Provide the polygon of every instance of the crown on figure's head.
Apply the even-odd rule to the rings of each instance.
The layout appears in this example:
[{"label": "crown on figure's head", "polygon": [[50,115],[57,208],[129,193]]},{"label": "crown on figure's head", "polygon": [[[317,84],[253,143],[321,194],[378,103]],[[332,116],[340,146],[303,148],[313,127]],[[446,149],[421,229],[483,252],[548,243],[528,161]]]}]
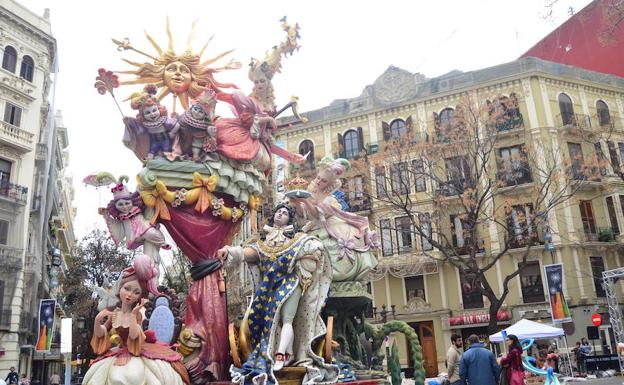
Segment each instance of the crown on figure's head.
[{"label": "crown on figure's head", "polygon": [[306,179],[302,178],[298,175],[297,176],[291,179],[286,185],[287,192],[288,191],[299,190],[306,189],[309,183]]}]

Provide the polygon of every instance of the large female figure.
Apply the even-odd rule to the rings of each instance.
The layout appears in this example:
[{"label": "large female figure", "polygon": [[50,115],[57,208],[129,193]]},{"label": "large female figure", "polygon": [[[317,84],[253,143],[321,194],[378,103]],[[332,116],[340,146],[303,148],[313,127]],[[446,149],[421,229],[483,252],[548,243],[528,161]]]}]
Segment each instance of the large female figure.
[{"label": "large female figure", "polygon": [[[181,355],[168,347],[157,343],[146,336],[141,327],[143,317],[141,309],[148,294],[147,286],[155,279],[155,271],[149,267],[150,263],[148,258],[140,258],[134,263],[142,266],[126,268],[122,273],[118,292],[119,303],[114,310],[103,309],[96,317],[91,345],[94,352],[100,356],[87,371],[83,380],[83,385],[120,385],[135,384],[158,385],[180,385],[189,384],[188,374],[181,360]],[[111,350],[112,342],[116,342],[120,346]]]},{"label": "large female figure", "polygon": [[280,204],[275,208],[273,216],[264,230],[265,234],[262,239],[245,248],[226,246],[217,253],[230,265],[245,262],[250,266],[258,269],[260,278],[253,299],[247,312],[248,324],[240,327],[249,330],[250,354],[241,368],[231,368],[233,382],[242,384],[277,383],[274,373],[289,365],[306,367],[304,383],[335,382],[338,371],[337,367],[323,363],[323,359],[312,352],[311,341],[325,333],[325,325],[320,316],[331,281],[331,265],[320,241],[295,230],[295,209],[285,204]]},{"label": "large female figure", "polygon": [[299,220],[304,223],[304,231],[319,238],[323,243],[330,256],[333,270],[333,280],[337,282],[344,281],[359,281],[366,280],[368,272],[378,264],[372,249],[379,247],[376,233],[370,230],[367,218],[351,213],[343,211],[340,204],[333,194],[341,187],[341,178],[345,176],[345,172],[351,167],[346,159],[334,159],[326,156],[321,162],[318,174],[308,187],[311,197],[303,198],[290,197],[291,201],[296,204]]}]

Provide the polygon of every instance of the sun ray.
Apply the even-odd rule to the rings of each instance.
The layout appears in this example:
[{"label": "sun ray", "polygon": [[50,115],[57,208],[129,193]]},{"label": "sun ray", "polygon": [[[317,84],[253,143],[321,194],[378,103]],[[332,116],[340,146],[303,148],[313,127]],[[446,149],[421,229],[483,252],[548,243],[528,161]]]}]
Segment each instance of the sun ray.
[{"label": "sun ray", "polygon": [[186,47],[186,51],[192,51],[192,45],[196,35],[196,27],[198,20],[199,19],[195,19],[192,23],[191,28],[191,30],[187,39]]},{"label": "sun ray", "polygon": [[206,61],[201,64],[202,66],[206,66],[211,64],[222,58],[227,55],[233,52],[235,50],[233,49],[231,50],[229,50],[213,58]]},{"label": "sun ray", "polygon": [[140,78],[138,79],[121,81],[120,84],[123,85],[143,84],[149,84],[154,83],[159,80],[155,78]]},{"label": "sun ray", "polygon": [[182,105],[183,109],[187,110],[189,107],[189,96],[187,92],[183,92],[185,93],[181,93],[177,96],[179,96],[180,104]]},{"label": "sun ray", "polygon": [[162,55],[162,51],[163,52],[161,48],[156,42],[147,32],[148,31],[144,31],[147,39],[152,45],[155,49],[159,55]]},{"label": "sun ray", "polygon": [[159,102],[160,101],[170,93],[170,89],[166,86],[163,86],[163,88],[159,90],[158,95],[157,93],[156,98]]},{"label": "sun ray", "polygon": [[172,34],[170,26],[170,22],[168,17],[167,15],[166,22],[166,31],[168,38],[168,52],[174,53],[174,47]]},{"label": "sun ray", "polygon": [[199,52],[198,55],[200,59],[204,52],[207,47],[210,43],[214,37],[215,35],[213,34],[205,44]]},{"label": "sun ray", "polygon": [[137,67],[143,67],[144,65],[143,63],[135,62],[128,59],[122,58],[122,60],[129,64],[130,64]]}]

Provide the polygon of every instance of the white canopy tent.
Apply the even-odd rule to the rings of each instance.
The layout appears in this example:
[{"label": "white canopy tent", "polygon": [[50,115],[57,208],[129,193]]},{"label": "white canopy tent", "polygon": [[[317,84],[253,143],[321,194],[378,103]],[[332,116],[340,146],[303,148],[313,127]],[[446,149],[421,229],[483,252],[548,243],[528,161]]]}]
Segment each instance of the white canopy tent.
[{"label": "white canopy tent", "polygon": [[[540,339],[559,338],[563,337],[563,341],[565,346],[567,358],[571,375],[573,376],[573,370],[571,365],[570,354],[567,344],[567,340],[564,329],[545,324],[532,321],[526,319],[522,319],[504,330],[507,335],[514,335],[521,341],[524,339]],[[490,342],[495,342],[499,343],[504,342],[502,331],[489,336]]]},{"label": "white canopy tent", "polygon": [[[563,329],[525,319],[521,319],[520,321],[505,329],[507,335],[516,335],[519,340],[532,338],[537,339],[557,338],[565,335]],[[502,335],[502,331],[489,336],[490,342],[503,342],[504,340]]]}]

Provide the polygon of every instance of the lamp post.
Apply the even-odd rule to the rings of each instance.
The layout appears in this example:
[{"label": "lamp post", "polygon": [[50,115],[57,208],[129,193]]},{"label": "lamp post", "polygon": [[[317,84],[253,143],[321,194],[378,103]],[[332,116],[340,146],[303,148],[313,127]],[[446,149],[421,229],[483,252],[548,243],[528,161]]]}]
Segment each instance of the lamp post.
[{"label": "lamp post", "polygon": [[86,320],[84,316],[80,316],[77,321],[77,327],[81,336],[81,344],[79,345],[78,346],[76,358],[77,372],[78,376],[82,375],[81,374],[82,361],[81,357],[82,345],[83,342],[86,337]]}]

